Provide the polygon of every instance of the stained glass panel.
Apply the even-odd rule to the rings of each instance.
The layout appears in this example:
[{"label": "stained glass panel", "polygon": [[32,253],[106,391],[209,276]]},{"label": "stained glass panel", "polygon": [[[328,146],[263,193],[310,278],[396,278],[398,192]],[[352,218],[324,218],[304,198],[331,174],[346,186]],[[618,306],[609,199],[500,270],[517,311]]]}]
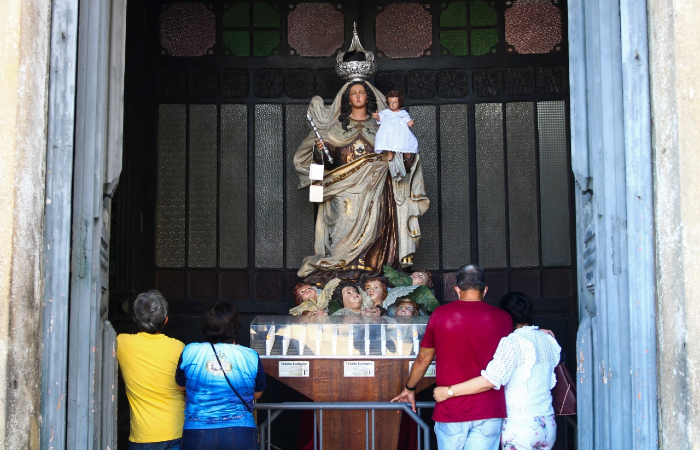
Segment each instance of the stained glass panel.
[{"label": "stained glass panel", "polygon": [[565,105],[563,101],[553,101],[551,102],[538,102],[537,107],[539,138],[540,189],[542,264],[547,266],[558,265],[570,265],[570,259],[568,173]]},{"label": "stained glass panel", "polygon": [[156,262],[158,267],[185,267],[185,217],[186,179],[186,105],[160,105],[158,120],[158,177],[156,211]]},{"label": "stained glass panel", "polygon": [[445,8],[444,3],[440,16],[440,27],[463,27],[467,25],[466,11],[467,11],[466,1],[457,1],[450,3]]},{"label": "stained glass panel", "polygon": [[280,272],[273,272],[265,271],[265,272],[256,272],[256,300],[281,300],[283,297],[284,275]]},{"label": "stained glass panel", "polygon": [[571,283],[571,273],[569,268],[557,268],[555,269],[545,269],[542,274],[543,296],[546,297],[567,297],[572,294]]},{"label": "stained glass panel", "polygon": [[156,287],[168,300],[179,299],[184,299],[186,291],[185,274],[184,270],[158,270],[156,278]]},{"label": "stained glass panel", "polygon": [[241,270],[239,271],[221,271],[219,276],[220,280],[220,294],[222,299],[246,299],[248,296],[248,275],[246,271]]},{"label": "stained glass panel", "polygon": [[234,3],[224,12],[223,19],[223,23],[224,27],[248,27],[250,19],[249,3]]},{"label": "stained glass panel", "polygon": [[510,272],[510,290],[523,293],[532,299],[540,298],[540,290],[539,286],[540,282],[540,271],[537,269],[531,269],[529,270],[514,270]]},{"label": "stained glass panel", "polygon": [[471,51],[474,56],[481,56],[490,53],[495,53],[498,42],[498,30],[494,29],[478,29],[471,31]]},{"label": "stained glass panel", "polygon": [[562,39],[561,10],[549,0],[515,0],[512,6],[505,11],[505,31],[506,43],[511,46],[512,50],[518,53],[530,54],[535,53],[548,53],[559,48]]},{"label": "stained glass panel", "polygon": [[306,119],[307,104],[288,105],[286,109],[285,132],[287,150],[285,166],[286,172],[286,213],[287,235],[293,237],[286,240],[286,267],[295,268],[300,267],[303,258],[314,253],[314,236],[313,232],[315,219],[314,206],[308,199],[308,189],[297,190],[299,179],[293,163],[294,155],[299,145],[309,132],[310,128]]},{"label": "stained glass panel", "polygon": [[284,161],[279,152],[283,145],[283,131],[280,125],[283,121],[281,104],[256,104],[255,109],[255,250],[255,266],[262,268],[276,268],[283,267],[283,228],[284,194],[283,177],[279,176],[284,170]]},{"label": "stained glass panel", "polygon": [[386,6],[376,17],[376,48],[390,58],[416,58],[422,56],[424,51],[428,50],[432,44],[432,15],[419,3],[394,3]]},{"label": "stained glass panel", "polygon": [[270,3],[259,1],[255,1],[253,4],[253,25],[257,28],[278,28],[280,25],[280,19],[279,14]]},{"label": "stained glass panel", "polygon": [[508,168],[508,199],[510,243],[510,263],[512,267],[539,266],[539,252],[537,198],[537,173],[535,135],[534,103],[507,103],[506,110],[507,164]]},{"label": "stained glass panel", "polygon": [[215,18],[214,13],[203,3],[173,3],[160,13],[160,45],[169,56],[184,57],[201,56],[207,54],[214,44],[216,35]]},{"label": "stained glass panel", "polygon": [[231,54],[237,56],[250,56],[250,34],[246,31],[224,31],[223,35],[224,41],[224,45],[227,47],[226,54]]},{"label": "stained glass panel", "polygon": [[216,267],[217,248],[217,105],[190,105],[189,139],[189,168],[188,203],[189,208],[188,267]]},{"label": "stained glass panel", "polygon": [[487,280],[488,290],[484,298],[487,300],[494,300],[499,301],[502,296],[507,293],[509,289],[508,274],[506,271],[485,271]]},{"label": "stained glass panel", "polygon": [[[454,104],[440,106],[441,177],[442,207],[442,239],[443,259],[442,264],[445,269],[457,269],[467,263],[471,254],[470,237],[471,226],[470,217],[466,212],[470,211],[469,166],[469,119],[468,106],[464,104]],[[432,199],[432,208],[438,203]]]},{"label": "stained glass panel", "polygon": [[220,238],[220,268],[244,268],[248,266],[248,198],[247,194],[248,184],[248,145],[247,106],[240,104],[226,104],[221,106],[220,155],[220,214],[219,218]]},{"label": "stained glass panel", "polygon": [[215,271],[209,271],[195,270],[189,272],[189,297],[197,299],[209,299],[213,300],[217,298],[218,294],[217,289],[218,285],[217,280],[217,275]]},{"label": "stained glass panel", "polygon": [[277,49],[280,43],[280,33],[276,31],[255,31],[253,34],[253,55],[259,57],[268,56],[273,54],[277,54]]},{"label": "stained glass panel", "polygon": [[[343,45],[344,15],[330,3],[300,3],[288,14],[288,40],[289,46],[302,56],[321,57],[331,56]],[[319,27],[320,22],[323,26]]]},{"label": "stained glass panel", "polygon": [[446,53],[447,51],[454,56],[466,56],[468,53],[467,32],[463,30],[457,30],[449,31],[440,31],[440,43],[447,49],[442,52]]},{"label": "stained glass panel", "polygon": [[432,105],[411,106],[410,111],[411,117],[416,120],[413,129],[418,141],[420,158],[423,166],[423,171],[427,196],[431,199],[432,205],[420,219],[421,241],[414,262],[414,267],[423,267],[430,268],[439,267],[439,218],[437,205],[438,191],[437,160],[437,136],[436,107]]},{"label": "stained glass panel", "polygon": [[493,26],[497,25],[497,12],[485,1],[471,1],[469,6],[470,14],[470,26]]},{"label": "stained glass panel", "polygon": [[503,267],[507,266],[506,250],[504,168],[502,111],[500,103],[484,103],[475,105],[477,201],[477,224],[479,259],[479,264],[484,268],[497,267]]}]

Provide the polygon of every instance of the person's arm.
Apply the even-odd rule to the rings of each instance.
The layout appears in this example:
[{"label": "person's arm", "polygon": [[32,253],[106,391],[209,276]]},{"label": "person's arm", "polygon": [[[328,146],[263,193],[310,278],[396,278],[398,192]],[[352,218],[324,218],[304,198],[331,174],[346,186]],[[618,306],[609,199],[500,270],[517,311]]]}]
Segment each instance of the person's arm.
[{"label": "person's arm", "polygon": [[434,397],[437,402],[441,402],[449,398],[465,395],[469,395],[481,393],[493,389],[494,385],[490,383],[487,379],[482,376],[478,376],[467,381],[451,386],[454,394],[451,397],[448,393],[448,387],[443,386],[434,388]]},{"label": "person's arm", "polygon": [[182,352],[177,364],[175,375],[175,379],[177,387],[180,391],[186,391],[186,377],[184,371],[181,367],[183,361]]},{"label": "person's arm", "polygon": [[255,384],[254,401],[261,397],[266,386],[266,382],[264,368],[261,360],[258,354],[258,369],[256,377]]},{"label": "person's arm", "polygon": [[434,358],[435,354],[435,348],[431,348],[421,347],[418,355],[413,365],[407,382],[402,392],[391,400],[393,402],[411,402],[412,410],[416,413],[415,398],[415,389],[427,370]]}]

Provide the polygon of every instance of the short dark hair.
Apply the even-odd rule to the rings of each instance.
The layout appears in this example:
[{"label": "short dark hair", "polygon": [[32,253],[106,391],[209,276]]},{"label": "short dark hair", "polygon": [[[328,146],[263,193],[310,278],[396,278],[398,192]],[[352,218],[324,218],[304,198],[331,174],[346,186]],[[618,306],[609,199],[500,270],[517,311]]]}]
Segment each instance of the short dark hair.
[{"label": "short dark hair", "polygon": [[462,291],[471,290],[469,289],[477,290],[484,293],[486,286],[486,277],[485,273],[481,267],[477,265],[470,265],[472,264],[461,267],[457,273],[455,285]]},{"label": "short dark hair", "polygon": [[236,339],[241,326],[239,314],[237,309],[232,303],[221,302],[207,309],[202,319],[201,330],[204,340],[211,343],[234,343]]},{"label": "short dark hair", "polygon": [[150,290],[140,294],[134,299],[133,310],[134,318],[140,330],[152,334],[160,332],[164,326],[168,315],[168,304],[164,296],[157,290]]},{"label": "short dark hair", "polygon": [[533,321],[533,305],[530,299],[523,293],[510,291],[501,298],[500,304],[500,308],[510,314],[514,325],[521,324],[531,325]]},{"label": "short dark hair", "polygon": [[405,97],[402,91],[396,90],[390,90],[386,95],[387,100],[391,97],[398,98],[399,102],[399,107],[402,107],[404,102]]},{"label": "short dark hair", "polygon": [[335,289],[332,295],[332,300],[336,301],[341,307],[344,307],[342,296],[342,292],[345,287],[351,287],[356,290],[359,295],[360,289],[354,284],[346,281],[342,281]]}]

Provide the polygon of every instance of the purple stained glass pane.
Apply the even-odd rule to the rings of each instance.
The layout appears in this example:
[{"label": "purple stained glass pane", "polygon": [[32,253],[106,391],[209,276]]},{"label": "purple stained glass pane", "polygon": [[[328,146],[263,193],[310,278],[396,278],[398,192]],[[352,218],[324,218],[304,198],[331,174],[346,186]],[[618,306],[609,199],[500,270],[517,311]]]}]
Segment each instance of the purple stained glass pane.
[{"label": "purple stained glass pane", "polygon": [[542,275],[543,281],[542,283],[543,297],[566,297],[570,296],[572,292],[571,285],[571,271],[567,268],[558,268],[554,269],[544,269]]},{"label": "purple stained glass pane", "polygon": [[239,270],[237,271],[222,271],[220,274],[220,290],[222,299],[244,299],[248,297],[248,276],[247,271]]},{"label": "purple stained glass pane", "polygon": [[512,270],[510,276],[510,290],[524,293],[526,295],[532,299],[539,298],[540,296],[539,284],[540,280],[540,273],[538,269],[528,269],[526,270]]},{"label": "purple stained glass pane", "polygon": [[395,59],[402,58],[416,58],[422,56],[426,50],[429,50],[432,44],[432,15],[419,3],[396,3],[386,6],[376,17],[376,45],[387,57]]},{"label": "purple stained glass pane", "polygon": [[160,16],[160,43],[165,52],[171,56],[184,57],[189,57],[206,55],[215,43],[216,30],[214,13],[207,8],[206,4],[198,3],[173,3],[163,10]]},{"label": "purple stained glass pane", "polygon": [[448,273],[443,273],[443,278],[442,282],[443,290],[443,295],[442,302],[445,303],[459,299],[454,289],[456,278],[456,272],[450,272]]},{"label": "purple stained glass pane", "polygon": [[156,288],[169,300],[178,299],[185,299],[185,272],[180,270],[159,270],[157,274]]},{"label": "purple stained glass pane", "polygon": [[485,271],[486,275],[488,290],[485,296],[485,300],[493,300],[498,301],[503,295],[507,293],[509,289],[508,278],[508,273],[505,271]]},{"label": "purple stained glass pane", "polygon": [[525,54],[542,54],[557,50],[562,38],[561,12],[559,8],[552,4],[550,0],[515,0],[512,6],[505,11],[505,27],[506,41],[512,51]]},{"label": "purple stained glass pane", "polygon": [[257,272],[256,277],[256,288],[257,300],[276,300],[281,301],[283,298],[284,275],[280,272]]},{"label": "purple stained glass pane", "polygon": [[300,3],[288,14],[288,45],[301,56],[320,57],[332,56],[343,45],[344,19],[343,14],[330,3]]},{"label": "purple stained glass pane", "polygon": [[191,298],[206,299],[217,299],[217,288],[218,286],[216,272],[212,271],[203,271],[199,270],[197,271],[190,271],[189,276],[189,294]]}]

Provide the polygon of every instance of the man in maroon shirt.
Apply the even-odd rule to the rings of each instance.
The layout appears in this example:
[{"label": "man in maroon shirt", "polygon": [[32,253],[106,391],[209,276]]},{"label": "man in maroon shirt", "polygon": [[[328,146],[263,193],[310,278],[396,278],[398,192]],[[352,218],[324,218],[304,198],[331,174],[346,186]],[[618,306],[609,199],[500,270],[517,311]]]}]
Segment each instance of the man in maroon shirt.
[{"label": "man in maroon shirt", "polygon": [[[451,386],[480,375],[492,358],[501,339],[509,334],[513,327],[509,314],[484,302],[483,298],[487,291],[485,272],[478,265],[466,265],[457,272],[455,289],[460,299],[441,306],[434,311],[429,320],[419,353],[414,363],[404,390],[391,401],[410,402],[415,412],[415,389],[434,357],[436,361],[436,382],[438,386]],[[502,421],[507,416],[503,391],[490,390],[476,395],[454,397],[436,404],[433,416],[439,449],[498,450]]]}]

